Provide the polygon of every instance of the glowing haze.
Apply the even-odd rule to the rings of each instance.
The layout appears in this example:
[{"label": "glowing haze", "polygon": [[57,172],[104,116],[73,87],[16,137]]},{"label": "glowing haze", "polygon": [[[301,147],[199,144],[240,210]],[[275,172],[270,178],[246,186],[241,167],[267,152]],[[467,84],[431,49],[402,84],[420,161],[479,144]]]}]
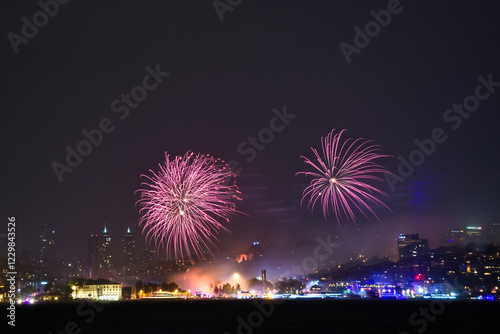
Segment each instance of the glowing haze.
[{"label": "glowing haze", "polygon": [[342,136],[346,130],[341,131],[334,135],[335,128],[327,136],[321,138],[322,154],[312,147],[317,162],[301,155],[306,164],[312,167],[314,171],[305,171],[297,173],[313,177],[308,187],[304,190],[301,204],[309,196],[309,207],[313,211],[318,201],[323,209],[323,214],[326,220],[332,208],[338,222],[344,217],[354,222],[356,218],[355,212],[359,211],[367,218],[366,211],[378,218],[370,204],[388,208],[375,194],[381,194],[387,196],[384,192],[366,182],[371,180],[383,181],[377,174],[389,173],[386,168],[376,163],[375,159],[389,157],[379,153],[380,147],[366,140],[349,138],[343,141]]},{"label": "glowing haze", "polygon": [[219,263],[215,265],[199,265],[191,268],[185,272],[173,274],[168,278],[170,279],[178,284],[183,290],[191,290],[192,293],[200,292],[211,295],[215,286],[221,286],[228,283],[235,287],[239,284],[241,289],[244,290],[248,289],[247,283],[249,278],[253,278],[253,276],[249,276],[236,269],[237,266],[224,264]]},{"label": "glowing haze", "polygon": [[229,167],[223,160],[204,154],[198,154],[188,151],[183,157],[177,156],[171,160],[169,155],[165,152],[165,163],[159,166],[160,170],[156,172],[150,170],[152,176],[142,175],[150,182],[143,182],[144,189],[136,190],[141,193],[141,198],[138,202],[141,206],[140,213],[142,214],[139,223],[143,228],[147,241],[154,243],[158,249],[165,247],[168,258],[172,258],[172,251],[175,258],[192,257],[193,251],[199,258],[204,251],[211,253],[209,245],[213,245],[219,230],[228,230],[220,221],[229,222],[230,218],[238,212],[235,205],[235,200],[239,200],[239,192]]}]

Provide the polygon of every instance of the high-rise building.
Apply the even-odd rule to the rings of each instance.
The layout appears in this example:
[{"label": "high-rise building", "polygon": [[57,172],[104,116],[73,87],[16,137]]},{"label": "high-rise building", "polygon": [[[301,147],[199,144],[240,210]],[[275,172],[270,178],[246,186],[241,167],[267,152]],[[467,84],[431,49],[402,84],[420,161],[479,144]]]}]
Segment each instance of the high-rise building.
[{"label": "high-rise building", "polygon": [[467,226],[466,228],[467,242],[474,242],[479,241],[482,237],[482,227],[480,226]]},{"label": "high-rise building", "polygon": [[267,278],[267,274],[265,269],[262,269],[261,272],[262,287],[262,291],[265,292],[266,290],[266,284]]},{"label": "high-rise building", "polygon": [[100,239],[99,248],[99,265],[100,273],[109,272],[111,269],[112,257],[111,240],[110,234],[109,235],[105,224],[102,236]]},{"label": "high-rise building", "polygon": [[419,238],[419,233],[416,234],[400,234],[398,238],[398,244],[399,256],[400,260],[405,259],[416,257],[429,254],[428,240]]},{"label": "high-rise building", "polygon": [[500,222],[494,222],[490,224],[488,233],[487,242],[490,243],[497,245],[499,245],[500,243]]},{"label": "high-rise building", "polygon": [[157,257],[157,253],[156,249],[151,247],[148,245],[146,245],[146,248],[144,252],[143,259],[144,263],[147,264],[152,264],[156,263]]},{"label": "high-rise building", "polygon": [[122,241],[123,249],[123,261],[124,271],[127,275],[128,274],[132,273],[134,261],[135,259],[135,241],[131,233],[130,227],[128,227],[127,231],[124,236]]},{"label": "high-rise building", "polygon": [[47,267],[54,263],[55,251],[55,232],[46,225],[45,224],[40,236],[41,240],[41,245],[39,262],[42,267]]},{"label": "high-rise building", "polygon": [[87,265],[86,267],[87,271],[87,275],[89,279],[96,279],[99,275],[99,238],[97,234],[89,236],[91,237],[88,240],[87,261]]},{"label": "high-rise building", "polygon": [[462,230],[452,230],[451,233],[451,235],[448,240],[451,244],[451,245],[458,246],[463,246],[465,245],[466,237],[466,233]]}]

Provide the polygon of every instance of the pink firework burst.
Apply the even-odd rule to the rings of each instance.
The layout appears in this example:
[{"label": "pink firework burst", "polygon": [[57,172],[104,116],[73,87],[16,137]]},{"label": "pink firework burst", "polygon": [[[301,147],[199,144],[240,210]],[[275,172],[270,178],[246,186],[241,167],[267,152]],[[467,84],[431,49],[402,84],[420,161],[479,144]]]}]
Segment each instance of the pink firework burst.
[{"label": "pink firework burst", "polygon": [[318,201],[322,207],[325,220],[333,208],[338,223],[344,217],[354,222],[356,221],[355,211],[361,211],[366,218],[366,210],[379,219],[371,205],[388,208],[376,195],[379,194],[387,196],[384,192],[367,183],[367,181],[383,181],[379,174],[390,174],[388,170],[374,161],[389,156],[378,153],[381,148],[377,145],[372,145],[370,140],[348,138],[343,142],[341,137],[346,130],[342,130],[339,134],[334,134],[335,128],[327,136],[321,138],[322,148],[322,156],[316,149],[311,148],[318,162],[314,162],[306,157],[301,156],[307,165],[313,167],[314,171],[307,171],[296,173],[314,177],[308,187],[304,190],[301,205],[306,198],[310,197],[308,207],[312,212]]},{"label": "pink firework burst", "polygon": [[157,173],[151,170],[152,176],[140,175],[150,180],[141,184],[146,188],[137,190],[141,194],[141,198],[138,202],[141,206],[139,213],[143,214],[139,222],[149,242],[154,242],[157,248],[165,247],[169,259],[172,249],[175,258],[192,257],[192,250],[199,258],[206,249],[210,254],[209,245],[213,245],[219,230],[229,231],[219,221],[227,221],[237,213],[235,200],[242,200],[238,197],[240,193],[234,181],[234,176],[226,163],[209,155],[195,154],[189,151],[183,157],[177,156],[170,161],[169,155],[165,152],[165,162]]}]

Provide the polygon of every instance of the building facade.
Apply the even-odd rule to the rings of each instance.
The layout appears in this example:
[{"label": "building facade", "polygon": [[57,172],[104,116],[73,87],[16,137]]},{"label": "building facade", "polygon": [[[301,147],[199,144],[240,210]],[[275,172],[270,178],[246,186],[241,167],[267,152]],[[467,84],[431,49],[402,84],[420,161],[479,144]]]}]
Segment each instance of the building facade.
[{"label": "building facade", "polygon": [[89,279],[97,278],[99,274],[99,238],[97,234],[92,234],[88,240],[87,249],[87,260],[86,258],[87,263],[86,267],[87,275]]},{"label": "building facade", "polygon": [[412,258],[430,254],[429,253],[429,249],[428,240],[419,238],[419,234],[400,234],[398,238],[398,244],[399,258],[400,260]]},{"label": "building facade", "polygon": [[103,279],[99,279],[95,280],[89,280],[81,281],[77,284],[72,287],[72,295],[73,299],[80,299],[103,300],[118,300],[122,299],[122,289],[121,284]]},{"label": "building facade", "polygon": [[112,262],[111,236],[109,235],[105,224],[102,236],[99,241],[99,269],[101,274],[107,273],[111,270]]},{"label": "building facade", "polygon": [[45,224],[40,236],[41,242],[40,254],[39,261],[41,267],[47,267],[53,264],[55,256],[55,231],[51,229]]},{"label": "building facade", "polygon": [[124,236],[122,241],[123,251],[123,261],[124,273],[127,274],[131,274],[133,273],[133,269],[135,257],[136,256],[135,251],[135,241],[131,233],[130,227],[129,229],[128,227],[127,231]]}]

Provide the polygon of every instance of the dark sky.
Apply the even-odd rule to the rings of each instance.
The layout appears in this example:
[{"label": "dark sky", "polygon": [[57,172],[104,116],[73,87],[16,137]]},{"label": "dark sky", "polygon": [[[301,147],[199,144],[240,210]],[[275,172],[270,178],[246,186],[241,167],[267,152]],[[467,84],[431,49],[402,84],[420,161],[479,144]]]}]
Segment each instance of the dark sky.
[{"label": "dark sky", "polygon": [[[236,219],[227,226],[233,233],[221,235],[220,251],[243,249],[253,239],[290,244],[340,229],[332,218],[326,223],[319,213],[312,216],[298,203],[307,181],[294,175],[305,167],[299,155],[311,156],[310,147],[319,147],[320,139],[333,129],[347,129],[350,137],[371,139],[383,147],[383,152],[396,157],[382,162],[393,172],[397,172],[399,154],[407,157],[416,147],[413,140],[429,138],[434,128],[442,128],[448,137],[407,180],[391,192],[385,184],[378,185],[391,194],[388,203],[393,211],[380,211],[380,221],[358,222],[359,229],[381,229],[391,243],[399,232],[417,232],[435,242],[436,235],[455,226],[487,223],[500,218],[498,125],[500,118],[500,86],[455,130],[442,119],[446,110],[475,92],[479,75],[500,82],[499,7],[496,1],[402,1],[398,12],[348,64],[338,44],[343,42],[354,45],[355,26],[362,28],[374,19],[369,12],[387,9],[388,1],[244,1],[220,19],[211,1],[121,1],[91,2],[75,0],[59,7],[59,12],[15,53],[8,33],[22,35],[23,16],[33,23],[33,14],[41,10],[36,1],[7,2],[0,18],[2,58],[1,114],[2,190],[1,210],[6,227],[8,216],[16,215],[18,250],[38,251],[39,234],[44,223],[56,230],[58,254],[85,255],[88,235],[101,232],[106,221],[117,251],[128,223],[140,241],[136,189],[140,188],[141,174],[163,162],[165,150],[176,156],[192,150],[239,162],[243,169],[238,182],[244,195],[240,208],[250,216]],[[95,129],[104,118],[109,118],[115,128],[60,183],[51,165],[55,161],[64,163],[67,144],[74,149],[85,138],[81,131]],[[269,126],[275,108],[281,111],[284,106],[296,117],[249,163],[236,147],[248,137]],[[170,73],[124,120],[110,108],[113,101],[142,83],[148,66]]]}]

